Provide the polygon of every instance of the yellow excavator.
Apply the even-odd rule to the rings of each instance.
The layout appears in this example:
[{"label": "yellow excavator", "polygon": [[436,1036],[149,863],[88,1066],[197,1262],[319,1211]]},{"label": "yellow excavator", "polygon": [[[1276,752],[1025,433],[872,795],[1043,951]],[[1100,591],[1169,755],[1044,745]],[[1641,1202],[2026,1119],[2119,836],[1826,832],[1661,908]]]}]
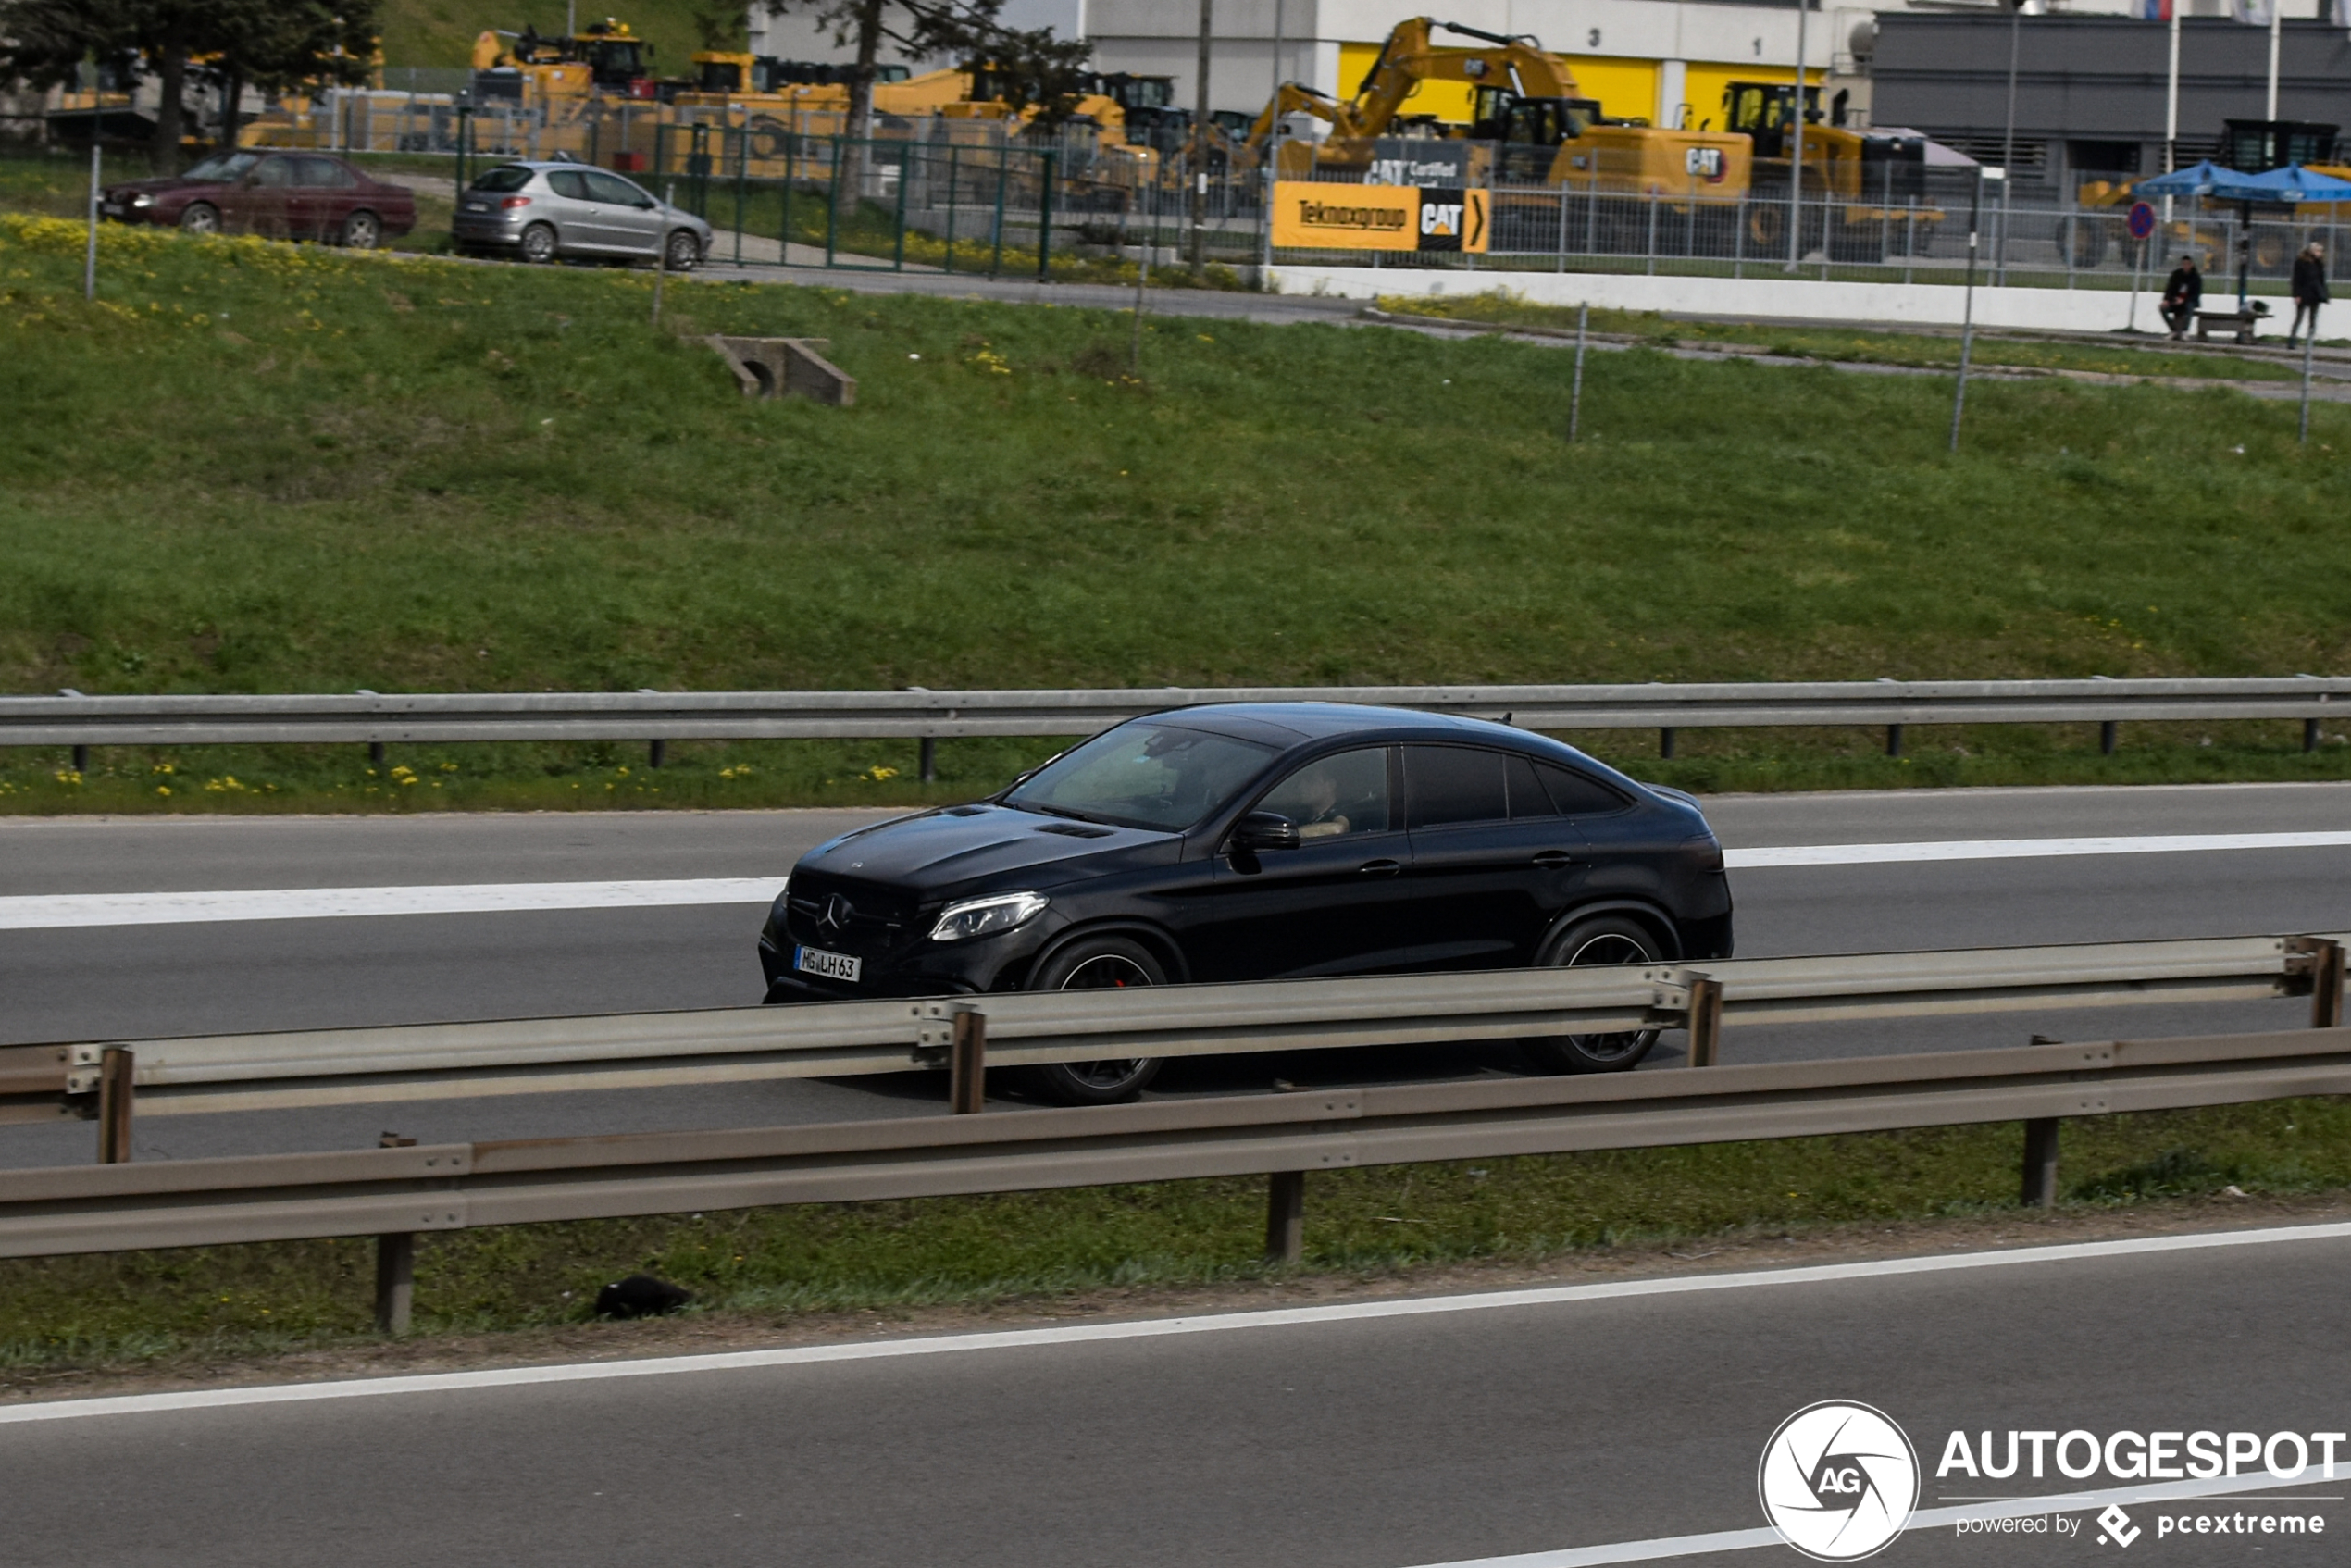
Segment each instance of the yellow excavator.
[{"label": "yellow excavator", "polygon": [[519,35],[486,31],[479,35],[472,49],[473,88],[477,106],[507,100],[523,107],[572,113],[599,96],[653,101],[659,94],[653,70],[653,45],[634,34],[627,24],[609,18],[573,36],[542,36],[527,27]]},{"label": "yellow excavator", "polygon": [[[1822,249],[1835,260],[1876,261],[1913,242],[1922,253],[1946,214],[1925,201],[1926,139],[1914,133],[1822,123],[1818,86],[1804,87],[1802,198],[1807,205],[1801,252]],[[1793,181],[1797,84],[1735,80],[1726,85],[1723,100],[1725,126],[1750,138],[1753,148],[1752,198],[1747,210],[1748,246],[1769,257],[1787,249],[1787,205]]]},{"label": "yellow excavator", "polygon": [[[1550,184],[1599,194],[1679,198],[1679,206],[1735,202],[1748,190],[1750,138],[1735,131],[1654,127],[1636,119],[1609,117],[1598,102],[1580,95],[1569,62],[1526,37],[1511,37],[1423,17],[1396,26],[1351,100],[1337,101],[1300,83],[1285,84],[1250,129],[1246,148],[1258,154],[1280,117],[1303,111],[1329,123],[1331,135],[1312,150],[1285,144],[1276,157],[1285,175],[1323,174],[1399,183],[1439,180],[1390,179],[1394,165],[1454,168],[1458,175],[1445,183]],[[1461,81],[1473,90],[1474,120],[1468,125],[1413,124],[1414,137],[1395,137],[1406,100],[1425,81]],[[1476,41],[1469,45],[1437,44],[1432,35],[1438,30]]]}]

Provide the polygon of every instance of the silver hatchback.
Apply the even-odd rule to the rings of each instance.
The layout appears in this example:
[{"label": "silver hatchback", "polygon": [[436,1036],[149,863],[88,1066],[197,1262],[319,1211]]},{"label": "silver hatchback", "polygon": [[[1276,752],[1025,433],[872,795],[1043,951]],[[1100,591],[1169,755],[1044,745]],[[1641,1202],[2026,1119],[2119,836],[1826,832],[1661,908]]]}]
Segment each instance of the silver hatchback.
[{"label": "silver hatchback", "polygon": [[458,196],[453,224],[453,244],[459,253],[510,254],[534,264],[572,257],[645,262],[664,258],[669,270],[690,271],[707,255],[715,235],[711,225],[692,214],[662,202],[628,180],[603,169],[572,162],[513,162],[488,168]]}]

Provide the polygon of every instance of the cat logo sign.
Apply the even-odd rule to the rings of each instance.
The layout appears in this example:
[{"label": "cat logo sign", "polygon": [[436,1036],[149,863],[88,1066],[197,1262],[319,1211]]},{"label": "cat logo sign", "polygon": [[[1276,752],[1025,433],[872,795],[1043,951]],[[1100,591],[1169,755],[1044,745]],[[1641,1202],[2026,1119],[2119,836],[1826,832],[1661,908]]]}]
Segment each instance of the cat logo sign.
[{"label": "cat logo sign", "polygon": [[1725,176],[1725,159],[1723,148],[1712,146],[1698,146],[1686,149],[1686,171],[1689,176],[1713,183],[1720,183]]},{"label": "cat logo sign", "polygon": [[1489,193],[1481,188],[1347,185],[1301,181],[1279,181],[1276,185],[1273,243],[1276,247],[1399,251],[1485,253],[1488,248]]}]

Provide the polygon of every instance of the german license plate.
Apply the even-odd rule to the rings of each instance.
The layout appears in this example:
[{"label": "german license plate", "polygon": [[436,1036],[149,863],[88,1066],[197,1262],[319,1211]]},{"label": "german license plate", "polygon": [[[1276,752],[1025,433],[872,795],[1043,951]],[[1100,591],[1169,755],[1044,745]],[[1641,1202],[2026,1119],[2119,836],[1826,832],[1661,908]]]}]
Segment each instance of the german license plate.
[{"label": "german license plate", "polygon": [[479,202],[468,202],[464,205],[464,210],[470,212],[485,212],[489,210],[488,204]]},{"label": "german license plate", "polygon": [[836,953],[802,946],[795,948],[794,967],[799,971],[827,978],[854,983],[861,979],[862,961],[859,957]]}]

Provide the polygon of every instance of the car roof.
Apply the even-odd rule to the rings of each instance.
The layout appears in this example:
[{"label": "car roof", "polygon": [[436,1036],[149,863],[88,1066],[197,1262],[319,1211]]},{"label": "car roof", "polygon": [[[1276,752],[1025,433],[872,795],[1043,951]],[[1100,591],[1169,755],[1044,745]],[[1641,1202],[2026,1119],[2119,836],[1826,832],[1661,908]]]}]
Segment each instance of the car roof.
[{"label": "car roof", "polygon": [[1400,708],[1330,703],[1220,703],[1172,710],[1150,716],[1195,728],[1250,739],[1290,744],[1338,736],[1375,734],[1390,738],[1466,739],[1495,740],[1508,728],[1490,720]]}]

